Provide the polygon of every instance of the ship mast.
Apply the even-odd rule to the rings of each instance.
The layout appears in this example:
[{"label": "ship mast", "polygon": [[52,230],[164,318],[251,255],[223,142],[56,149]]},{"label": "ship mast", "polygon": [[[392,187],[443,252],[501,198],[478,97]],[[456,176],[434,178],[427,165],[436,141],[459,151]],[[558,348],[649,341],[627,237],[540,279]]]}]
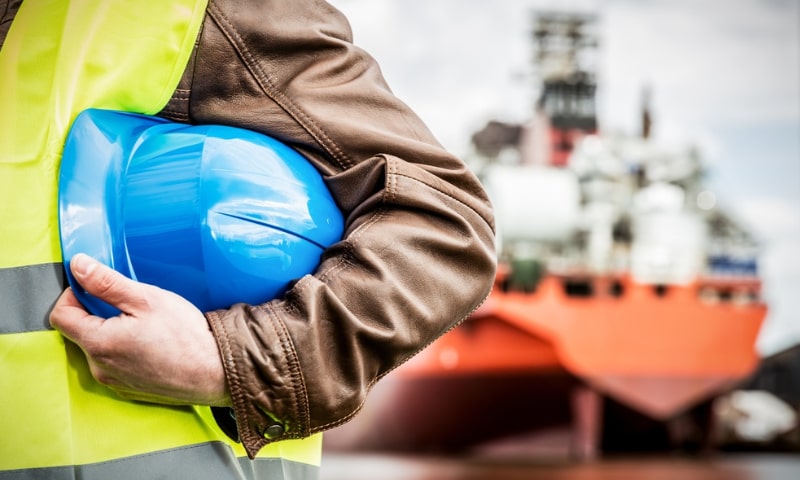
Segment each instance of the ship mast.
[{"label": "ship mast", "polygon": [[596,133],[598,129],[596,110],[596,92],[597,88],[595,67],[598,42],[596,29],[597,17],[591,14],[555,12],[536,12],[534,16],[534,28],[532,32],[534,47],[534,67],[537,74],[537,83],[541,85],[541,91],[535,106],[535,121],[532,128],[546,131],[548,135],[533,135],[539,142],[544,141],[545,145],[534,146],[530,151],[545,155],[545,161],[530,162],[523,158],[523,163],[544,163],[556,166],[567,166],[572,149],[580,139],[587,135]]}]

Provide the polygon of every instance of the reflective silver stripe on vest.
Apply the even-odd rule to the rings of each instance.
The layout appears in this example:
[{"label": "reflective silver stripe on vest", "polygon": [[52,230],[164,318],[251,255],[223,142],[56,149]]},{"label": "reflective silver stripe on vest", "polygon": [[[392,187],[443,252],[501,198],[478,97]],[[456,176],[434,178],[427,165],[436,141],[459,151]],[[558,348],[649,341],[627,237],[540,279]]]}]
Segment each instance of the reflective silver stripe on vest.
[{"label": "reflective silver stripe on vest", "polygon": [[66,285],[66,279],[62,262],[0,269],[0,334],[49,330],[49,314],[58,297]]},{"label": "reflective silver stripe on vest", "polygon": [[277,458],[258,458],[252,461],[246,458],[236,458],[228,447],[220,442],[158,452],[94,464],[75,466],[28,469],[0,472],[0,480],[111,480],[150,480],[161,479],[226,480],[317,480],[319,475],[319,467]]}]

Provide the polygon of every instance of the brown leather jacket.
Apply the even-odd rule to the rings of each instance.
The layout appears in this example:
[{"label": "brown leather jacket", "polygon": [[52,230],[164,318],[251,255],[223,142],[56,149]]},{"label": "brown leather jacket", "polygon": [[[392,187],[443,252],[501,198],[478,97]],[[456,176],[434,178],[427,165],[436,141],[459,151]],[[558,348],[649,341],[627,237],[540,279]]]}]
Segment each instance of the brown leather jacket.
[{"label": "brown leather jacket", "polygon": [[[234,125],[262,132],[294,146],[319,168],[346,218],[345,239],[328,250],[315,274],[298,280],[284,298],[257,306],[240,305],[206,314],[222,354],[240,439],[251,456],[269,442],[301,437],[342,424],[358,412],[372,384],[468,316],[490,292],[495,270],[493,213],[484,190],[466,165],[443,149],[420,119],[389,90],[374,59],[353,45],[348,21],[334,7],[320,0],[212,0],[192,58],[175,93],[160,115],[177,121]],[[0,45],[21,1],[0,0]]]}]

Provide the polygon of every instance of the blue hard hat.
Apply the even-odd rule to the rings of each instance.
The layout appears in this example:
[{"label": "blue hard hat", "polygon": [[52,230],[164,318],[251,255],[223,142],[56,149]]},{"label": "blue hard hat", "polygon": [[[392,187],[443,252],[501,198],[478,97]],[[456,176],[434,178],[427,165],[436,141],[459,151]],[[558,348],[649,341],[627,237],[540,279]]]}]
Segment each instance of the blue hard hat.
[{"label": "blue hard hat", "polygon": [[91,108],[80,113],[72,124],[64,147],[59,178],[59,219],[61,246],[69,282],[81,303],[92,313],[109,318],[120,311],[85,292],[70,273],[69,261],[76,252],[87,254],[132,279],[164,288],[179,294],[204,311],[227,307],[239,302],[259,304],[283,294],[291,282],[315,270],[325,249],[342,238],[343,217],[317,171],[301,154],[272,138],[246,129],[216,125],[191,125],[175,123],[157,117]]}]

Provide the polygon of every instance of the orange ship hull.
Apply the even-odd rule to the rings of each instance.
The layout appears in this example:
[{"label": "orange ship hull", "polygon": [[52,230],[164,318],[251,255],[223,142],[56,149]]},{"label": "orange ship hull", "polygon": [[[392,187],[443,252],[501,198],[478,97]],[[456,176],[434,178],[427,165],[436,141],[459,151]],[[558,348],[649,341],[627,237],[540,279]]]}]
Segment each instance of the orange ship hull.
[{"label": "orange ship hull", "polygon": [[[449,333],[403,367],[399,374],[406,376],[437,376],[525,370],[550,370],[561,368],[607,394],[655,418],[668,418],[709,394],[741,380],[754,371],[760,359],[754,345],[767,310],[763,303],[707,302],[700,297],[704,287],[731,292],[757,290],[757,283],[741,281],[700,281],[686,286],[671,286],[662,290],[623,279],[613,280],[623,293],[618,296],[600,294],[585,298],[568,296],[557,277],[546,277],[534,293],[494,290],[486,302],[465,324]],[[595,281],[604,286],[610,282]]]},{"label": "orange ship hull", "polygon": [[[756,280],[706,280],[683,286],[655,287],[633,283],[630,279],[592,280],[592,296],[580,297],[567,295],[561,278],[546,276],[532,294],[495,288],[485,304],[460,326],[454,329],[378,384],[378,394],[368,401],[362,414],[329,441],[334,445],[388,449],[457,448],[504,433],[512,433],[566,423],[582,430],[582,442],[597,443],[598,398],[609,398],[650,418],[666,421],[731,389],[754,371],[760,360],[754,345],[768,308],[756,300],[759,286]],[[708,290],[724,293],[723,298],[750,298],[748,302],[705,300],[702,293]],[[585,447],[590,456],[597,445]]]}]

